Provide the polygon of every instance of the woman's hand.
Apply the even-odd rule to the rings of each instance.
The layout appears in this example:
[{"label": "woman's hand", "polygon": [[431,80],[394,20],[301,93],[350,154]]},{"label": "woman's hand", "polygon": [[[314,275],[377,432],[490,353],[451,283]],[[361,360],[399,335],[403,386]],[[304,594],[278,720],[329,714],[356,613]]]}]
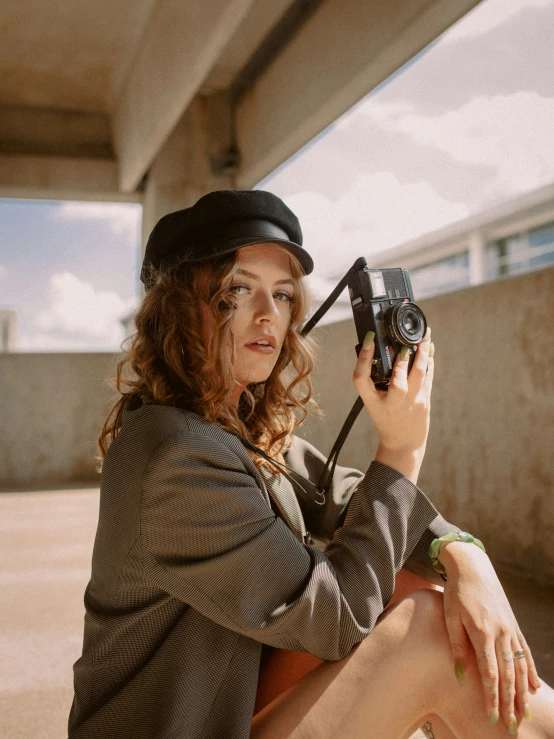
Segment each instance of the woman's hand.
[{"label": "woman's hand", "polygon": [[[446,624],[452,648],[453,659],[463,666],[467,661],[470,649],[474,648],[482,682],[487,715],[493,724],[499,717],[514,734],[521,716],[531,720],[529,708],[525,709],[530,687],[533,692],[541,685],[530,650],[516,620],[511,607],[488,556],[479,548],[466,542],[453,542],[441,550],[439,558],[446,568],[448,580],[444,585],[444,607]],[[526,658],[514,659],[513,652],[524,650]],[[463,670],[456,665],[460,683],[464,681]]]},{"label": "woman's hand", "polygon": [[391,453],[413,453],[425,449],[430,423],[431,394],[434,369],[433,349],[430,355],[430,328],[425,339],[419,344],[411,370],[408,375],[409,355],[403,356],[399,353],[395,361],[388,391],[377,389],[371,377],[372,363],[376,344],[372,341],[368,349],[361,348],[353,376],[354,384],[375,425],[380,442],[380,446]]}]

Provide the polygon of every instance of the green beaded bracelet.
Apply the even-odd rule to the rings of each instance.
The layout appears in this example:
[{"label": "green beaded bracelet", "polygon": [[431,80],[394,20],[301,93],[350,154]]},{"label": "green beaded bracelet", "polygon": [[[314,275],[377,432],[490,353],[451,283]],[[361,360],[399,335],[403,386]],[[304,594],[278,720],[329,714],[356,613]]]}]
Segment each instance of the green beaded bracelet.
[{"label": "green beaded bracelet", "polygon": [[443,564],[438,560],[438,556],[443,547],[452,542],[457,540],[475,544],[485,552],[485,548],[483,544],[480,540],[469,533],[464,531],[460,532],[451,532],[433,540],[430,546],[428,554],[432,561],[433,567],[445,582],[447,579],[446,570]]}]

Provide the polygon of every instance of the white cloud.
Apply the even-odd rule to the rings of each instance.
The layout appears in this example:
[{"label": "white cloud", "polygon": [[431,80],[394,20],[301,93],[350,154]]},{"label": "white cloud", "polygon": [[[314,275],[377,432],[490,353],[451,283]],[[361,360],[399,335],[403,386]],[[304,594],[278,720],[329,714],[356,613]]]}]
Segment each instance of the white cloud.
[{"label": "white cloud", "polygon": [[308,278],[314,297],[325,298],[330,292],[326,279],[343,275],[359,256],[365,256],[369,263],[375,262],[375,255],[469,215],[467,207],[461,203],[454,203],[445,199],[425,181],[402,184],[393,173],[382,171],[358,177],[338,200],[332,201],[320,193],[306,192],[284,198],[287,204],[299,218],[302,225],[306,248],[313,257],[318,279]]},{"label": "white cloud", "polygon": [[541,8],[552,4],[554,0],[482,0],[484,1],[473,9],[442,36],[441,42],[450,42],[465,38],[483,35],[488,33],[498,26],[513,18],[528,8],[536,7]]},{"label": "white cloud", "polygon": [[533,92],[519,91],[508,95],[478,96],[458,108],[439,115],[424,115],[411,111],[406,104],[380,104],[375,98],[366,101],[357,111],[388,130],[393,129],[410,135],[418,144],[435,147],[464,165],[486,165],[496,171],[496,183],[492,183],[491,187],[497,186],[508,194],[513,194],[541,186],[551,181],[554,176],[554,138],[551,134],[554,127],[554,98],[543,97]]},{"label": "white cloud", "polygon": [[139,204],[119,203],[107,203],[72,201],[65,201],[53,210],[52,217],[56,220],[67,222],[99,222],[104,223],[116,237],[129,240],[134,243],[138,240],[141,221],[141,208]]},{"label": "white cloud", "polygon": [[22,348],[61,349],[75,350],[96,348],[109,350],[118,348],[124,337],[124,329],[119,320],[135,307],[137,298],[133,297],[126,300],[113,291],[96,291],[91,284],[80,279],[69,271],[51,275],[49,290],[49,304],[47,308],[37,313],[34,319],[34,324],[39,331],[33,335],[22,338]]}]

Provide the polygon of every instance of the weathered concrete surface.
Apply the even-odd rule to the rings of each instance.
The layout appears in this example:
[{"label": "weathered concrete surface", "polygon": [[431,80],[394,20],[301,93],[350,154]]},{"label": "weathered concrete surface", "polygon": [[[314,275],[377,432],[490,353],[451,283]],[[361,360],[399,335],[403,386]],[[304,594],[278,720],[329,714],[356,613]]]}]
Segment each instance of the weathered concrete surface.
[{"label": "weathered concrete surface", "polygon": [[90,576],[90,563],[98,513],[98,489],[77,489],[60,492],[14,493],[0,495],[0,587],[2,594],[0,609],[0,736],[4,739],[59,739],[67,735],[67,720],[73,695],[72,666],[81,654],[84,610],[83,603],[84,590]]},{"label": "weathered concrete surface", "polygon": [[0,197],[21,198],[42,198],[64,200],[76,200],[140,202],[140,194],[121,194],[118,189],[118,172],[115,160],[109,159],[92,159],[80,157],[15,154],[0,154]]},{"label": "weathered concrete surface", "polygon": [[155,0],[129,0],[124,3],[114,3],[109,0],[98,0],[94,4],[81,0],[74,0],[70,3],[58,0],[45,4],[35,0],[26,0],[25,4],[5,2],[2,6],[2,38],[0,102],[6,105],[102,112],[110,111],[119,95],[123,81],[127,77],[143,33],[147,25]]},{"label": "weathered concrete surface", "polygon": [[[98,489],[82,489],[28,493],[6,493],[0,496],[0,588],[2,595],[0,602],[0,736],[4,739],[59,739],[67,735],[67,720],[73,696],[73,664],[81,655],[84,617],[83,594],[90,575],[90,564],[98,512]],[[554,641],[552,637],[551,615],[554,609],[554,588],[537,587],[532,581],[499,574],[521,629],[529,642],[541,679],[554,685]]]},{"label": "weathered concrete surface", "polygon": [[0,152],[18,154],[52,155],[107,159],[113,158],[108,115],[103,114],[86,113],[79,111],[57,111],[46,109],[13,108],[9,107],[0,109]]},{"label": "weathered concrete surface", "polygon": [[[482,539],[490,555],[503,564],[554,582],[554,459],[554,345],[551,338],[554,309],[554,269],[550,268],[420,301],[431,327],[436,353],[431,428],[424,462],[418,482],[446,518]],[[358,394],[350,380],[356,361],[355,346],[358,342],[352,319],[313,330],[322,347],[314,374],[315,396],[326,415],[324,421],[311,414],[302,433],[324,453],[328,454]],[[363,408],[339,457],[339,462],[365,471],[375,452],[378,441],[368,414]]]},{"label": "weathered concrete surface", "polygon": [[220,53],[226,46],[254,0],[213,0],[209,3],[185,3],[180,0],[158,0],[150,19],[148,33],[144,36],[114,112],[113,122],[114,142],[120,163],[120,188],[124,191],[134,191],[157,153],[199,89]]},{"label": "weathered concrete surface", "polygon": [[99,481],[99,476],[95,471],[96,441],[111,405],[112,393],[104,379],[115,375],[115,355],[104,353],[55,353],[8,353],[0,356],[0,490],[13,489],[34,485],[58,486],[68,481]]},{"label": "weathered concrete surface", "polygon": [[[300,0],[232,0],[203,3],[188,0],[129,0],[121,4],[100,0],[95,3],[27,0],[22,3],[4,3],[0,13],[2,40],[0,52],[0,108],[7,117],[21,122],[6,140],[5,149],[14,153],[16,178],[9,166],[0,166],[0,194],[9,197],[80,198],[78,186],[67,196],[67,179],[77,180],[82,186],[84,198],[115,199],[117,191],[132,194],[142,190],[143,179],[195,97],[247,90],[246,96],[236,94],[236,143],[242,154],[240,188],[252,187],[296,152],[471,9],[479,0],[399,0],[389,3],[360,0],[324,0],[305,23],[310,4]],[[92,161],[93,178],[110,182],[110,171],[99,172],[99,157],[114,150],[118,157],[105,156],[104,170],[117,167],[116,187],[90,187],[86,164]],[[70,161],[48,162],[47,177],[36,164],[36,155]],[[109,140],[91,133],[101,119],[102,132],[109,125]],[[71,135],[63,139],[68,117],[72,119]]]}]

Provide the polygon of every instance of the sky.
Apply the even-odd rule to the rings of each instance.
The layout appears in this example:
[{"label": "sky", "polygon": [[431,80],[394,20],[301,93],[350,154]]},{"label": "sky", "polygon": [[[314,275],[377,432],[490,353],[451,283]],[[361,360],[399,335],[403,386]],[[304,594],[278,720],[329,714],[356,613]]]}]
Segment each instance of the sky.
[{"label": "sky", "polygon": [[[308,281],[315,299],[324,299],[359,255],[376,267],[380,253],[521,194],[554,182],[554,109],[554,0],[485,0],[403,68],[371,93],[256,187],[277,193],[301,220],[305,245],[316,266]],[[0,308],[10,307],[18,312],[17,351],[117,351],[125,334],[120,320],[139,303],[140,204],[56,203],[0,199]],[[345,317],[338,307],[330,310],[320,324]]]}]

